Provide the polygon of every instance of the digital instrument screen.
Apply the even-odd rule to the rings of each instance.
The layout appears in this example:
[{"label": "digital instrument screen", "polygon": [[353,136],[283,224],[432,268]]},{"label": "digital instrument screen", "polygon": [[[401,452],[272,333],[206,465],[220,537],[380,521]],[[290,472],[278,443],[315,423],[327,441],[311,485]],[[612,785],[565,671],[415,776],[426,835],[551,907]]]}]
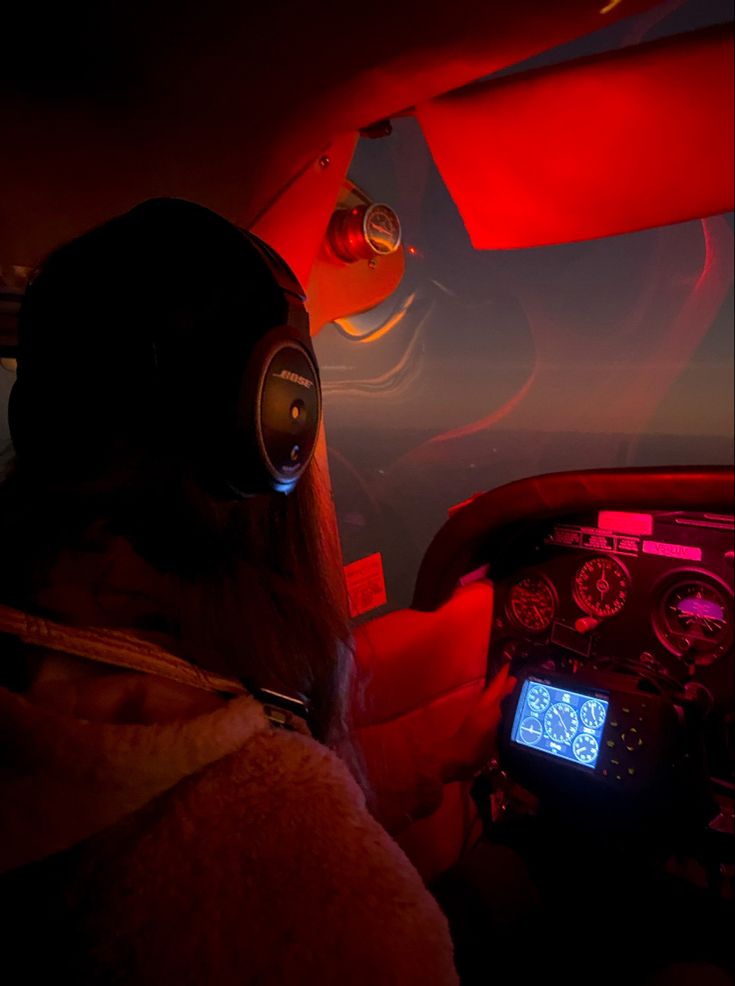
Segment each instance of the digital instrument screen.
[{"label": "digital instrument screen", "polygon": [[547,755],[563,759],[594,770],[599,755],[603,731],[608,712],[608,701],[596,695],[584,694],[553,686],[529,677],[523,684],[511,731],[511,741],[518,745],[533,748]]}]

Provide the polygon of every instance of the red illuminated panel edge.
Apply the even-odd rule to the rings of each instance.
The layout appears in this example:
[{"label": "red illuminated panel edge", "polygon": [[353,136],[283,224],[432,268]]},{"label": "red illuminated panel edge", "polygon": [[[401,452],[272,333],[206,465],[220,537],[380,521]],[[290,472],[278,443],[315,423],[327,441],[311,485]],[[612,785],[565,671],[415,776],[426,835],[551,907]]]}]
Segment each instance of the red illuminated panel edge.
[{"label": "red illuminated panel edge", "polygon": [[471,503],[483,494],[479,493],[480,492],[473,494],[466,499],[456,504],[449,507],[447,512],[450,517]]}]

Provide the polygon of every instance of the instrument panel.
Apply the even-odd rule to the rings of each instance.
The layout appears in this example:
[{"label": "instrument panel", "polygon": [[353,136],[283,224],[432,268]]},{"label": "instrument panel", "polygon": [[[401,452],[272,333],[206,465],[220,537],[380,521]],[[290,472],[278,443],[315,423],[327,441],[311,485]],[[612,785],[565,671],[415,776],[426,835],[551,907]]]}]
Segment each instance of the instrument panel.
[{"label": "instrument panel", "polygon": [[490,661],[512,660],[516,668],[552,657],[563,662],[641,670],[683,683],[694,680],[704,685],[721,711],[722,743],[732,751],[733,731],[731,704],[735,690],[733,663],[733,516],[678,511],[623,512],[603,509],[584,515],[541,520],[514,532],[502,552],[495,551],[490,569],[496,593]]}]

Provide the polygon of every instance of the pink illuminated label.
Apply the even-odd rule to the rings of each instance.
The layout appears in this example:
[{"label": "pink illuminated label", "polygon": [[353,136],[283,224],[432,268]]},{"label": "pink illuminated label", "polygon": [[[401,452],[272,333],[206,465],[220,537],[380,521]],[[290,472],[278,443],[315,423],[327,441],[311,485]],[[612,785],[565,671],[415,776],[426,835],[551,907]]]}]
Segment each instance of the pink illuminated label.
[{"label": "pink illuminated label", "polygon": [[599,512],[598,521],[599,528],[619,533],[635,535],[650,535],[653,531],[653,518],[652,514],[605,510]]},{"label": "pink illuminated label", "polygon": [[652,541],[643,541],[643,552],[649,554],[682,559],[693,561],[702,561],[702,550],[696,547]]},{"label": "pink illuminated label", "polygon": [[632,536],[613,534],[608,530],[589,528],[572,528],[556,526],[552,535],[547,535],[544,542],[566,547],[580,547],[588,550],[637,555],[640,550],[640,539]]}]

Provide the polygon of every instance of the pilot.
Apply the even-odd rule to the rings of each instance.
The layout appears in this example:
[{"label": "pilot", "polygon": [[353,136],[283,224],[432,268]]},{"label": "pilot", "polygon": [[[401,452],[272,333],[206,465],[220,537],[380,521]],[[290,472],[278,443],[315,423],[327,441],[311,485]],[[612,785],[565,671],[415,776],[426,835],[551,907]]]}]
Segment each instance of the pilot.
[{"label": "pilot", "polygon": [[319,383],[300,290],[284,263],[264,244],[203,207],[178,200],[149,200],[53,252],[30,282],[20,315],[18,375],[9,411],[16,458],[0,489],[0,878],[4,966],[22,971],[23,981],[138,984],[448,984],[457,982],[447,923],[408,860],[366,808],[363,772],[349,737],[348,706],[353,689],[350,638],[337,548],[314,451],[319,423]]}]

